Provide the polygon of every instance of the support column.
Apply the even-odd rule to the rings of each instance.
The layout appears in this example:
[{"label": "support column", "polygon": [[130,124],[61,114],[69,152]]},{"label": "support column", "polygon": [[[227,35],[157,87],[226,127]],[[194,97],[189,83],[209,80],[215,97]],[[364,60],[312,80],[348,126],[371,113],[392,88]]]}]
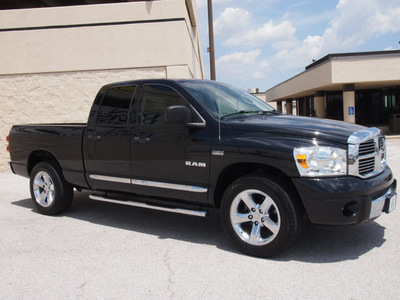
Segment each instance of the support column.
[{"label": "support column", "polygon": [[299,115],[299,102],[298,100],[294,100],[293,113],[293,115]]},{"label": "support column", "polygon": [[325,92],[323,91],[316,91],[316,93],[314,97],[314,106],[316,113],[316,117],[319,118],[325,118],[325,107],[326,109],[325,102]]},{"label": "support column", "polygon": [[282,111],[282,101],[277,101],[277,111],[283,112]]},{"label": "support column", "polygon": [[292,107],[292,100],[286,100],[286,114],[290,114],[291,115],[293,114]]},{"label": "support column", "polygon": [[347,122],[351,123],[355,123],[355,97],[354,84],[346,84],[344,85],[343,86],[343,111],[344,121]]}]

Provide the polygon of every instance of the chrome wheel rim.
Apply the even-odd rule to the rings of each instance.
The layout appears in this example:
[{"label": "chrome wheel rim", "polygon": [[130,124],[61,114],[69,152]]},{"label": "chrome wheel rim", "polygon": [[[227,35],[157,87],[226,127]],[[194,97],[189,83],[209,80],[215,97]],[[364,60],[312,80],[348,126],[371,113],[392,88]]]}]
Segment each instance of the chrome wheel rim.
[{"label": "chrome wheel rim", "polygon": [[39,171],[35,176],[33,182],[33,191],[35,199],[36,202],[41,206],[45,208],[51,206],[54,200],[55,194],[54,184],[52,179],[49,174],[44,171]]},{"label": "chrome wheel rim", "polygon": [[233,199],[230,209],[230,220],[235,233],[244,241],[249,244],[256,246],[262,246],[271,243],[278,235],[281,225],[281,219],[279,210],[276,204],[270,196],[260,190],[250,189],[241,192]]}]

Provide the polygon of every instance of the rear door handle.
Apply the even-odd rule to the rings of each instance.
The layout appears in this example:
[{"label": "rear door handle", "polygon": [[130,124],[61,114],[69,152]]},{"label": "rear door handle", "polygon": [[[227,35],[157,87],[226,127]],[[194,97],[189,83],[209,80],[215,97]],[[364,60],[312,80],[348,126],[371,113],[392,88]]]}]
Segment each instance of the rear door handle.
[{"label": "rear door handle", "polygon": [[96,141],[101,139],[101,136],[97,135],[88,135],[88,139],[94,141]]},{"label": "rear door handle", "polygon": [[133,140],[133,142],[141,144],[149,143],[151,140],[148,138],[144,138],[134,137]]}]

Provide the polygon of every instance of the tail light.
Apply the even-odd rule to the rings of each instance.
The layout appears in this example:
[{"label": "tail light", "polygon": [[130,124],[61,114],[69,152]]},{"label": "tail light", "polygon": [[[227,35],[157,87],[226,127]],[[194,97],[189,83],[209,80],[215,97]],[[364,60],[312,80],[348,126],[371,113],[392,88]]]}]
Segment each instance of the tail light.
[{"label": "tail light", "polygon": [[6,149],[9,153],[9,135],[8,137],[7,135],[6,140],[8,144],[6,148]]}]

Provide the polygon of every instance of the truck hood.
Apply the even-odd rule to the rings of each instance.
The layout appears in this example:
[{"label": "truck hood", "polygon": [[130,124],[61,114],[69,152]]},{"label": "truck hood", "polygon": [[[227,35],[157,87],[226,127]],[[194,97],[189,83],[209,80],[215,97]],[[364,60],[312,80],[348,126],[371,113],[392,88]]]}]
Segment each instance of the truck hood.
[{"label": "truck hood", "polygon": [[294,116],[290,115],[249,115],[241,117],[233,118],[228,121],[228,124],[237,130],[248,131],[255,131],[268,133],[281,136],[289,136],[287,135],[309,138],[315,138],[340,143],[346,143],[349,136],[353,133],[360,130],[365,129],[365,127],[359,125],[347,123],[346,122],[315,118]]}]

